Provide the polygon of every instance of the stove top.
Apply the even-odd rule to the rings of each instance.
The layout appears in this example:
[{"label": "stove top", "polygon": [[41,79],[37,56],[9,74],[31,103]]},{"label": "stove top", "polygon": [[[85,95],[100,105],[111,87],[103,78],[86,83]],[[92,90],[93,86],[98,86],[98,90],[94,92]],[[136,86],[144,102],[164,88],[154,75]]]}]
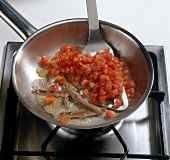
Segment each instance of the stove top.
[{"label": "stove top", "polygon": [[[11,80],[11,74],[12,58],[14,53],[22,43],[16,42],[9,42],[6,47],[6,58],[4,64],[4,70],[2,79],[0,103],[0,142],[1,148],[0,155],[0,159],[22,160],[24,159],[28,160],[30,159],[39,160],[48,159],[48,158],[60,160],[74,159],[74,160],[78,159],[85,160],[88,156],[88,160],[105,160],[109,158],[113,158],[120,159],[124,153],[124,147],[121,143],[121,137],[129,150],[127,157],[129,159],[169,159],[170,151],[170,108],[168,96],[167,77],[166,69],[165,65],[164,48],[163,46],[145,46],[149,52],[154,64],[155,70],[155,81],[151,92],[149,96],[139,109],[129,117],[115,125],[108,126],[106,129],[98,129],[100,134],[96,135],[96,130],[92,130],[89,132],[86,130],[81,130],[77,131],[73,130],[69,130],[66,128],[62,128],[46,122],[40,119],[31,113],[19,102],[12,85]],[[117,131],[113,131],[115,127]],[[118,136],[116,135],[118,130]]]}]

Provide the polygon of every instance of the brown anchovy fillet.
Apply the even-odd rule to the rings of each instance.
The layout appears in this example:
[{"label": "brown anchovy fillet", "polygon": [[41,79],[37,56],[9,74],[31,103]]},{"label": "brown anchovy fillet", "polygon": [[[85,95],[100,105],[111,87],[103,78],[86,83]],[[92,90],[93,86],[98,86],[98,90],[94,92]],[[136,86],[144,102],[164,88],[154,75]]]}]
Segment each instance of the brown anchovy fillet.
[{"label": "brown anchovy fillet", "polygon": [[36,89],[32,90],[32,93],[44,95],[49,95],[47,94],[52,95],[58,97],[68,97],[69,95],[67,92],[63,91],[51,92],[53,91],[46,90],[42,89],[44,90],[40,89]]},{"label": "brown anchovy fillet", "polygon": [[87,108],[93,111],[98,115],[100,115],[106,110],[103,108],[101,108],[92,104],[89,103],[84,99],[82,97],[76,90],[76,88],[72,85],[70,83],[66,82],[66,87],[68,92],[72,98],[78,102],[83,105]]},{"label": "brown anchovy fillet", "polygon": [[70,119],[77,118],[84,118],[89,117],[96,116],[96,113],[94,111],[87,109],[78,109],[80,110],[76,110],[71,112],[64,112],[60,113],[60,116],[66,116]]}]

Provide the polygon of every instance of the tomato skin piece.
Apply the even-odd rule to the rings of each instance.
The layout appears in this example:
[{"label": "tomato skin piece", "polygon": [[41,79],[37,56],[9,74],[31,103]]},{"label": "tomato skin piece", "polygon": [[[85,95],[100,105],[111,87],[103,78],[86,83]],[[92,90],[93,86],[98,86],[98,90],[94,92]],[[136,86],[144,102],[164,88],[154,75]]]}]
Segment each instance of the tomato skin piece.
[{"label": "tomato skin piece", "polygon": [[45,103],[46,105],[53,104],[55,102],[56,98],[54,96],[50,95],[46,95],[45,98]]},{"label": "tomato skin piece", "polygon": [[46,56],[42,56],[40,60],[41,65],[44,66],[48,66],[49,64],[49,58]]},{"label": "tomato skin piece", "polygon": [[115,118],[116,117],[116,113],[114,111],[110,110],[109,109],[106,113],[106,118],[107,120],[111,120]]},{"label": "tomato skin piece", "polygon": [[59,121],[61,124],[67,124],[68,122],[68,117],[66,116],[62,116]]}]

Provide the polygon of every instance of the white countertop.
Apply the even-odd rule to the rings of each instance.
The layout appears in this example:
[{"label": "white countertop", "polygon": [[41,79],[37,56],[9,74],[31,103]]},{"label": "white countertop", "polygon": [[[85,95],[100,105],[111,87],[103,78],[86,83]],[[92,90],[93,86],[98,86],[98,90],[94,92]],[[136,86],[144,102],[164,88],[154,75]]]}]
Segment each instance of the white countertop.
[{"label": "white countertop", "polygon": [[[168,78],[170,79],[170,61],[170,0],[139,0],[141,1],[133,0],[97,0],[98,12],[99,19],[113,23],[127,30],[137,37],[144,45],[160,45],[165,47],[166,53],[166,58],[168,74]],[[17,10],[29,21],[37,28],[40,28],[48,24],[61,20],[73,18],[87,18],[86,7],[86,0],[14,0],[6,0]],[[4,47],[8,41],[24,41],[3,21],[0,17],[0,67],[4,56]],[[0,76],[2,72],[2,67],[1,66]]]}]

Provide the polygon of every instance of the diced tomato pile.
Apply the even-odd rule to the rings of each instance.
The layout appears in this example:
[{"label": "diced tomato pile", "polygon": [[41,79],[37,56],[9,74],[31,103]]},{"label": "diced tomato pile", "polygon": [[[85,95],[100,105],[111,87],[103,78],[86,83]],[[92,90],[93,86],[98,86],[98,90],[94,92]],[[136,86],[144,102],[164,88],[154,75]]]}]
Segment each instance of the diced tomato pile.
[{"label": "diced tomato pile", "polygon": [[[60,47],[60,51],[56,53],[52,59],[45,56],[41,57],[40,61],[41,65],[48,68],[48,77],[54,77],[57,83],[65,84],[67,75],[70,75],[72,81],[74,86],[78,88],[78,87],[83,89],[83,95],[81,96],[88,98],[90,103],[94,104],[95,103],[99,103],[103,105],[107,103],[106,102],[115,100],[112,107],[117,108],[123,104],[122,99],[123,85],[124,87],[128,98],[134,97],[134,93],[135,84],[133,80],[129,80],[129,75],[130,75],[129,71],[126,67],[126,61],[122,58],[119,59],[111,54],[107,48],[102,52],[97,52],[95,56],[91,56],[90,52],[85,53],[81,54],[77,51],[77,47],[69,44],[66,45]],[[57,90],[55,86],[52,86],[51,90]]]}]

